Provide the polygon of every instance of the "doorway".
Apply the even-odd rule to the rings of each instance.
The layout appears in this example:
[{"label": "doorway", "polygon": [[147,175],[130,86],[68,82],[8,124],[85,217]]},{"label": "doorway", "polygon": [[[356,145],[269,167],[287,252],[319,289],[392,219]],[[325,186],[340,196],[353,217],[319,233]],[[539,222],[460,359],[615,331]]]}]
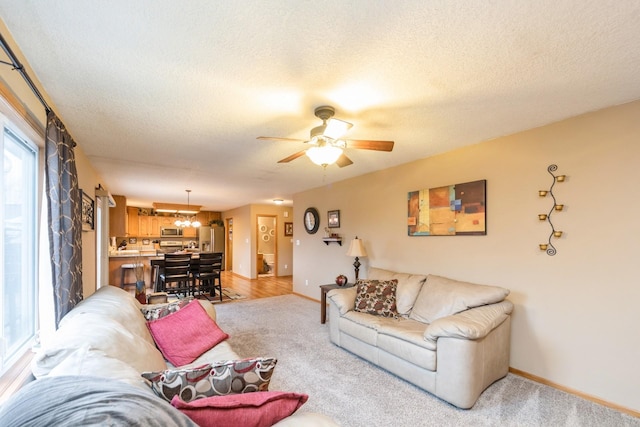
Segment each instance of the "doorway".
[{"label": "doorway", "polygon": [[226,218],[226,249],[225,264],[225,268],[228,272],[233,270],[233,218]]},{"label": "doorway", "polygon": [[256,234],[257,247],[256,260],[257,277],[277,277],[277,216],[273,215],[258,215],[256,225],[257,229]]}]

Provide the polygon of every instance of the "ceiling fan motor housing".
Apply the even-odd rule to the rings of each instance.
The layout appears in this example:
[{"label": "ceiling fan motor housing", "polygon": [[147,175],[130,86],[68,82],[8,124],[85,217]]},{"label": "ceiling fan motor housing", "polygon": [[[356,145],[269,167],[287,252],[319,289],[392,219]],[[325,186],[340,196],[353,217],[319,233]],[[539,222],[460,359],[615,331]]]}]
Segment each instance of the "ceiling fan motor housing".
[{"label": "ceiling fan motor housing", "polygon": [[335,110],[333,107],[329,106],[321,106],[316,108],[314,112],[315,116],[319,118],[325,122],[329,119],[335,115]]}]

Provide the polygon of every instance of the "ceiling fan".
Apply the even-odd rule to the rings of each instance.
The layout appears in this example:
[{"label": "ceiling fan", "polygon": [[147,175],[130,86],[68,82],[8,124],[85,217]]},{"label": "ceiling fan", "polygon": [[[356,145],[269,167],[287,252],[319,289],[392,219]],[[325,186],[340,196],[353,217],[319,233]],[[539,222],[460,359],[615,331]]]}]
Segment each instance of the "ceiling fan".
[{"label": "ceiling fan", "polygon": [[353,125],[345,121],[333,118],[336,110],[330,106],[321,106],[314,109],[315,116],[322,120],[323,124],[310,130],[310,139],[305,141],[300,139],[261,136],[256,139],[263,140],[301,142],[311,145],[306,149],[298,152],[278,161],[278,163],[287,163],[306,154],[313,162],[324,167],[335,163],[340,167],[344,167],[354,163],[343,153],[344,149],[349,148],[392,152],[394,141],[361,140],[343,139],[341,138]]}]

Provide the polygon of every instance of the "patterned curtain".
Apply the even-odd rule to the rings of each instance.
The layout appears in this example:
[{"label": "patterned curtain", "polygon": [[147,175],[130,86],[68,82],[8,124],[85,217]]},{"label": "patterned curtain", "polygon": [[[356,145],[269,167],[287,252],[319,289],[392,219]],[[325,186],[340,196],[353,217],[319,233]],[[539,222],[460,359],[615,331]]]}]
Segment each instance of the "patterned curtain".
[{"label": "patterned curtain", "polygon": [[48,214],[50,253],[52,261],[52,275],[54,298],[56,330],[61,319],[78,303],[82,300],[82,256],[81,215],[81,199],[76,168],[74,151],[75,143],[63,124],[53,112],[49,111],[47,115],[47,121],[45,149],[46,161],[45,169],[46,179],[46,190],[48,202]]}]

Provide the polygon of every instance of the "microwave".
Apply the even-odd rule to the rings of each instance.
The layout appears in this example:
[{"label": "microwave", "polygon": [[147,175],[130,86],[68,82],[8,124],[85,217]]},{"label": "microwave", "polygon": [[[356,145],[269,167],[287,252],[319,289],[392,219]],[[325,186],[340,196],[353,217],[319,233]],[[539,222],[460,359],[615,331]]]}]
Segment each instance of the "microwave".
[{"label": "microwave", "polygon": [[172,227],[162,227],[161,230],[161,237],[182,237],[183,235],[183,230],[182,228]]}]

